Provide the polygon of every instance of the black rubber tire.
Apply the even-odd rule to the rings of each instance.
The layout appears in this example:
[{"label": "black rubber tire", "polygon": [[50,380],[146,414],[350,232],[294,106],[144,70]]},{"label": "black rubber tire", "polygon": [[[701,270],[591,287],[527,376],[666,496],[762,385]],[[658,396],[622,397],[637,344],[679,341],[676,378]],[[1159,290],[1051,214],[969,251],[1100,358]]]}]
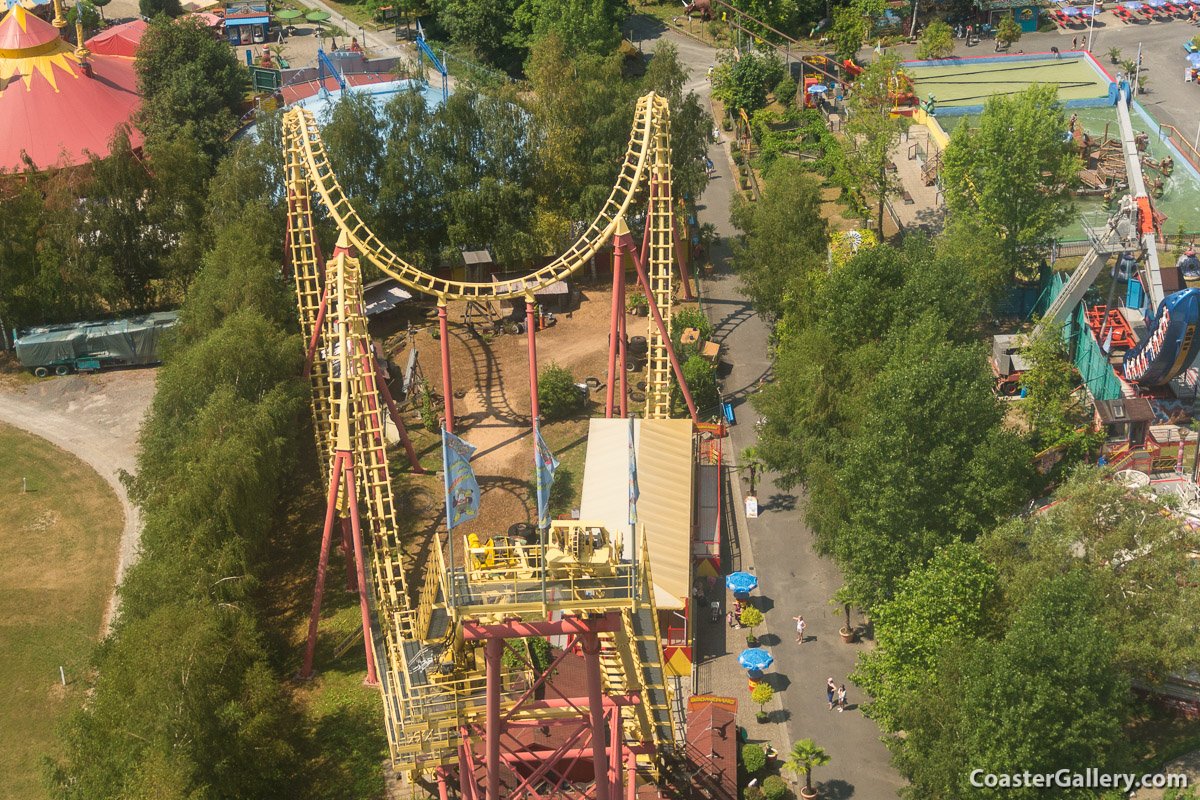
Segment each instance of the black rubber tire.
[{"label": "black rubber tire", "polygon": [[644,368],[644,364],[636,359],[629,359],[626,363],[626,371],[630,373],[639,372]]},{"label": "black rubber tire", "polygon": [[1013,381],[1006,381],[1000,385],[999,392],[1002,396],[1011,397],[1019,394],[1019,382]]},{"label": "black rubber tire", "polygon": [[59,376],[64,376],[70,374],[72,370],[68,365],[57,365],[55,368],[55,374]]},{"label": "black rubber tire", "polygon": [[48,376],[49,370],[45,367],[39,367],[34,368],[33,372],[36,377],[43,378]]},{"label": "black rubber tire", "polygon": [[634,336],[629,338],[628,350],[635,355],[640,355],[646,353],[648,349],[648,343],[645,336]]}]

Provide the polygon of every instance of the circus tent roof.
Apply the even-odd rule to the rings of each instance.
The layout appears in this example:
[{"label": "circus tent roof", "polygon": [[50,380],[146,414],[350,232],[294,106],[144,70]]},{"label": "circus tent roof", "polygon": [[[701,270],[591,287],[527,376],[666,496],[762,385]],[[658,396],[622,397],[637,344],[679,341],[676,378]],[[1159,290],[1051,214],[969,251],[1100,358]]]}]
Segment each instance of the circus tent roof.
[{"label": "circus tent roof", "polygon": [[[26,170],[21,154],[25,152],[38,168],[86,163],[89,154],[106,155],[114,129],[131,118],[140,106],[132,57],[98,54],[87,56],[92,75],[87,75],[73,46],[61,38],[57,28],[16,4],[0,20],[0,169],[19,172]],[[140,132],[131,131],[131,143],[136,147],[143,141]]]},{"label": "circus tent roof", "polygon": [[147,27],[147,23],[139,18],[129,22],[107,28],[106,30],[86,41],[87,48],[93,55],[107,55],[122,56],[132,58],[143,34]]}]

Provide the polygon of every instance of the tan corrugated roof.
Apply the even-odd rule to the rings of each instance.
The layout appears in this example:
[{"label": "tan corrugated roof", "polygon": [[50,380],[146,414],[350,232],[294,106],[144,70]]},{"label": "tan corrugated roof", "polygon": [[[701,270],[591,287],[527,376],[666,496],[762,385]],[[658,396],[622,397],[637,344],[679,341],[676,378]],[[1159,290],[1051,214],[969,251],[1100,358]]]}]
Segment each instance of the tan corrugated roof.
[{"label": "tan corrugated roof", "polygon": [[637,503],[639,524],[644,527],[649,549],[652,574],[656,588],[674,598],[675,602],[671,607],[681,607],[690,594],[691,524],[693,501],[691,420],[686,419],[672,420],[640,420],[637,446],[639,499]]},{"label": "tan corrugated roof", "polygon": [[[690,420],[639,420],[635,422],[639,499],[637,505],[639,527],[647,537],[656,603],[661,608],[682,608],[690,594],[691,556],[691,521],[693,502],[693,481],[692,431]],[[628,419],[590,419],[588,446],[580,507],[581,518],[602,521],[610,531],[621,531],[624,543],[623,558],[628,561],[632,556],[628,519]]]}]

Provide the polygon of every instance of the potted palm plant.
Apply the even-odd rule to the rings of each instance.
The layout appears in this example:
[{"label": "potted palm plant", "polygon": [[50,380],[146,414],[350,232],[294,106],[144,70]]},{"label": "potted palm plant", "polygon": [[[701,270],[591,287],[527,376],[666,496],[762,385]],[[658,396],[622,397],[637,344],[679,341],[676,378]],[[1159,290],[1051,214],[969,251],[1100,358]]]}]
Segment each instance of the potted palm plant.
[{"label": "potted palm plant", "polygon": [[844,587],[834,594],[836,595],[831,599],[830,604],[835,605],[841,604],[843,607],[845,618],[845,625],[838,631],[844,643],[850,644],[854,642],[856,638],[856,632],[854,628],[851,624],[851,617],[850,612],[851,604],[847,593]]},{"label": "potted palm plant", "polygon": [[812,800],[817,796],[817,792],[812,788],[811,775],[813,768],[827,765],[830,761],[829,755],[821,748],[815,745],[812,739],[807,738],[795,742],[784,765],[785,768],[805,778],[805,788],[801,790],[801,796],[807,800]]}]

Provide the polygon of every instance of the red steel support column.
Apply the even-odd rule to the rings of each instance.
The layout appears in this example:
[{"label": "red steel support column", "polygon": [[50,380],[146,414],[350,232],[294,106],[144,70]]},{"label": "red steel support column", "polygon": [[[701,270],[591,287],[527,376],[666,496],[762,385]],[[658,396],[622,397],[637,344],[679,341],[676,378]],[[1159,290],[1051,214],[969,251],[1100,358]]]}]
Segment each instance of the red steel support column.
[{"label": "red steel support column", "polygon": [[339,485],[344,454],[336,453],[331,470],[330,484],[316,584],[303,665],[298,675],[301,679],[309,679],[314,675],[312,666],[325,579],[327,571],[330,544],[337,504]]},{"label": "red steel support column", "polygon": [[446,767],[440,765],[436,770],[436,776],[438,787],[439,800],[448,800],[447,775]]},{"label": "red steel support column", "polygon": [[306,379],[310,377],[312,365],[324,320],[326,314],[329,294],[329,288],[327,284],[323,292],[314,326],[313,332],[306,355],[305,365],[301,376]]},{"label": "red steel support column", "polygon": [[353,545],[352,528],[349,516],[341,517],[342,546],[347,570],[347,592],[357,592],[357,581]]},{"label": "red steel support column", "polygon": [[535,303],[531,296],[526,299],[526,317],[531,397],[531,422],[535,427],[540,414],[538,395],[538,387],[537,364],[535,334]]},{"label": "red steel support column", "polygon": [[596,800],[609,800],[608,766],[605,749],[605,731],[601,669],[599,659],[600,645],[597,634],[591,632],[580,635],[586,665],[592,735],[592,750]]},{"label": "red steel support column", "polygon": [[682,240],[679,234],[679,224],[677,219],[672,215],[672,233],[676,258],[678,262],[680,274],[683,282],[683,292],[685,301],[690,302],[694,300],[690,287],[689,277],[686,260],[684,256],[685,251],[682,245]]},{"label": "red steel support column", "polygon": [[375,364],[376,382],[382,396],[389,410],[389,413],[404,446],[414,474],[426,474],[426,471],[420,465],[404,425],[381,370],[377,361],[372,356],[371,361]]},{"label": "red steel support column", "polygon": [[464,733],[460,740],[459,751],[459,765],[458,769],[460,781],[460,793],[463,800],[472,800],[475,796],[475,779],[470,760],[468,757],[467,748],[471,747],[469,738],[465,734],[465,728]]},{"label": "red steel support column", "polygon": [[623,757],[621,719],[621,708],[614,708],[609,711],[610,717],[609,762],[608,779],[611,795],[619,795],[619,788],[621,784],[621,769]]},{"label": "red steel support column", "polygon": [[616,370],[616,358],[618,337],[620,333],[620,322],[623,318],[624,308],[621,299],[623,284],[623,258],[621,246],[614,237],[613,246],[612,264],[613,272],[612,305],[609,332],[608,379],[606,394],[605,416],[610,419],[613,415],[615,383],[617,379]]},{"label": "red steel support column", "polygon": [[448,334],[448,327],[447,308],[443,300],[438,306],[439,327],[445,413],[445,429],[450,433],[454,434],[454,423],[453,400]]},{"label": "red steel support column", "polygon": [[672,345],[663,319],[651,292],[651,288],[644,262],[635,259],[640,281],[649,301],[650,312],[663,339],[671,365],[689,410],[693,424],[699,424],[697,412],[694,401],[685,381],[679,361]]},{"label": "red steel support column", "polygon": [[636,784],[636,757],[633,753],[629,753],[627,760],[626,785],[626,800],[636,800],[637,791]]},{"label": "red steel support column", "polygon": [[345,481],[352,528],[357,580],[362,620],[367,667],[367,676],[363,684],[373,686],[378,684],[373,647],[373,639],[370,623],[364,555],[362,540],[361,524],[355,487],[353,462],[352,460],[345,471]]},{"label": "red steel support column", "polygon": [[487,781],[486,800],[500,800],[499,787],[501,721],[500,714],[501,665],[504,639],[487,639],[485,647],[486,681],[486,759]]},{"label": "red steel support column", "polygon": [[630,376],[628,369],[628,358],[627,353],[628,343],[625,307],[626,295],[624,277],[623,273],[620,289],[619,344],[621,386],[620,409],[620,415],[623,419],[628,418],[628,407]]}]

